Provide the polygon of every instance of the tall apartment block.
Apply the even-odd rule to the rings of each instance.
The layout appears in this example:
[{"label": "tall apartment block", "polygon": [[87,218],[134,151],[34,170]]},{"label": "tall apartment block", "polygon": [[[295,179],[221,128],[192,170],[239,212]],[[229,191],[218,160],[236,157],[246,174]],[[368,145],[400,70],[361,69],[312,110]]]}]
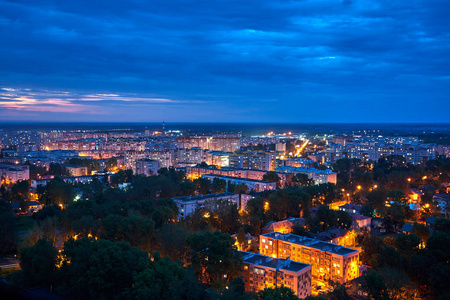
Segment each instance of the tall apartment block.
[{"label": "tall apartment block", "polygon": [[272,288],[284,286],[288,287],[301,299],[311,295],[311,265],[297,262],[287,259],[279,259],[249,252],[237,251],[242,255],[243,261],[243,265],[242,276],[245,283],[245,290],[250,291],[257,292],[266,288]]},{"label": "tall apartment block", "polygon": [[291,234],[285,234],[277,232],[271,232],[260,236],[260,254],[282,259],[289,258],[294,261],[312,265],[312,277],[319,280],[330,280],[342,284],[359,276],[359,251],[333,244],[320,241],[306,237],[299,236]]}]

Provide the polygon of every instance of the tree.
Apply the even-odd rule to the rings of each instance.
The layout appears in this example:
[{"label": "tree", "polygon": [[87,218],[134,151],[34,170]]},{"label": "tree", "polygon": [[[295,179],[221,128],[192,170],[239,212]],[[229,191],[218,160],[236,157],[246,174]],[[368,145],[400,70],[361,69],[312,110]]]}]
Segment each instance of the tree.
[{"label": "tree", "polygon": [[12,212],[10,205],[4,200],[0,198],[0,255],[11,254],[14,252],[16,246],[15,225],[15,219]]},{"label": "tree", "polygon": [[215,281],[224,281],[228,282],[240,274],[242,259],[234,255],[235,250],[234,245],[234,240],[230,235],[222,233],[219,231],[211,232],[207,231],[202,233],[195,233],[186,239],[190,249],[188,256],[194,271],[199,280],[206,283],[211,283]]},{"label": "tree", "polygon": [[[133,299],[187,299],[192,299],[187,292],[188,290],[194,288],[197,290],[195,294],[199,297],[202,293],[202,289],[199,282],[189,282],[186,280],[188,277],[187,272],[192,272],[166,258],[161,258],[159,253],[153,253],[153,260],[147,268],[135,275],[133,279],[134,283],[130,290],[129,288],[125,295]],[[187,286],[188,283],[190,287]]]},{"label": "tree", "polygon": [[195,180],[194,181],[195,186],[196,185],[198,193],[204,195],[209,194],[211,190],[211,182],[210,180],[206,178],[201,177]]},{"label": "tree", "polygon": [[290,288],[285,286],[280,286],[282,287],[270,288],[266,288],[258,293],[258,296],[260,300],[298,300],[298,298]]},{"label": "tree", "polygon": [[367,277],[365,277],[369,292],[369,295],[375,300],[388,300],[389,298],[387,291],[387,289],[385,285],[382,277],[374,270],[370,270],[366,276]]},{"label": "tree", "polygon": [[363,205],[360,211],[360,215],[361,214],[368,217],[373,217],[374,211],[373,207],[369,204],[368,203]]},{"label": "tree", "polygon": [[414,223],[413,228],[413,233],[417,235],[420,239],[422,244],[425,245],[430,235],[430,231],[428,227],[426,225],[419,223]]},{"label": "tree", "polygon": [[308,174],[298,173],[292,178],[292,183],[296,186],[302,187],[314,185],[314,180],[308,177],[310,176],[306,175]]},{"label": "tree", "polygon": [[367,196],[368,201],[370,205],[378,211],[383,209],[385,207],[385,203],[387,198],[387,191],[381,188],[377,188],[370,192]]},{"label": "tree", "polygon": [[221,193],[226,191],[226,181],[223,179],[218,178],[214,178],[212,182],[212,192],[215,193]]},{"label": "tree", "polygon": [[270,171],[265,174],[264,174],[262,179],[265,181],[274,182],[275,182],[278,188],[280,185],[280,181],[281,179],[276,172]]},{"label": "tree", "polygon": [[72,192],[72,185],[65,183],[63,179],[59,177],[55,177],[55,178],[49,181],[45,187],[45,191],[41,198],[46,205],[63,205],[71,203],[73,199]]},{"label": "tree", "polygon": [[83,238],[76,241],[72,239],[65,243],[64,250],[64,260],[58,275],[59,279],[58,284],[55,290],[62,295],[74,299],[119,299],[124,297],[123,292],[133,287],[135,275],[141,272],[150,265],[150,261],[147,253],[136,248],[132,248],[127,242],[114,242],[106,240],[98,240]]},{"label": "tree", "polygon": [[237,235],[237,242],[239,246],[239,250],[244,250],[245,252],[246,246],[245,248],[246,237],[245,232],[243,227],[240,227],[238,232]]},{"label": "tree", "polygon": [[45,239],[39,239],[34,246],[23,248],[20,253],[21,261],[20,263],[24,281],[24,285],[32,287],[41,285],[48,286],[53,283],[56,268],[57,258],[57,251],[54,246],[53,241],[49,241]]},{"label": "tree", "polygon": [[417,235],[413,234],[405,235],[407,234],[400,234],[396,237],[395,241],[395,245],[400,254],[408,258],[410,258],[413,253],[417,250],[420,244],[420,239]]}]

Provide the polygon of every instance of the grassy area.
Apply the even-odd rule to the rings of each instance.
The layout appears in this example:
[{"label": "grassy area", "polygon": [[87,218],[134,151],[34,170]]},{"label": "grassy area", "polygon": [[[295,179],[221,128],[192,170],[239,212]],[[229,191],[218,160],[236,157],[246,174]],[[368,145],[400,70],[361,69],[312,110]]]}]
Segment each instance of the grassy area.
[{"label": "grassy area", "polygon": [[32,217],[33,216],[17,216],[15,219],[16,230],[19,232],[23,231],[27,231],[31,229],[32,229],[36,222]]}]

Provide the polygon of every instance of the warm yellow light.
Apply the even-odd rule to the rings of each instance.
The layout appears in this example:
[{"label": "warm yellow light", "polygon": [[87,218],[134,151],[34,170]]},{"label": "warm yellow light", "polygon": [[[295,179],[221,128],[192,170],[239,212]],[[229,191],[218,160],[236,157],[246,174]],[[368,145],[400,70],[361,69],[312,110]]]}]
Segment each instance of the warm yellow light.
[{"label": "warm yellow light", "polygon": [[425,180],[427,179],[427,176],[423,176],[422,179]]},{"label": "warm yellow light", "polygon": [[373,188],[377,188],[379,186],[375,185],[374,184]]},{"label": "warm yellow light", "polygon": [[407,181],[410,182],[411,180],[411,178],[408,178]]},{"label": "warm yellow light", "polygon": [[429,208],[429,204],[428,203],[424,205],[426,206],[424,207]]},{"label": "warm yellow light", "polygon": [[208,212],[207,212],[202,216],[205,218],[209,218],[210,217],[210,213]]},{"label": "warm yellow light", "polygon": [[269,210],[269,202],[265,202],[264,205],[264,210],[265,212]]},{"label": "warm yellow light", "polygon": [[361,188],[360,184],[359,186],[358,184],[357,189],[360,190]]}]

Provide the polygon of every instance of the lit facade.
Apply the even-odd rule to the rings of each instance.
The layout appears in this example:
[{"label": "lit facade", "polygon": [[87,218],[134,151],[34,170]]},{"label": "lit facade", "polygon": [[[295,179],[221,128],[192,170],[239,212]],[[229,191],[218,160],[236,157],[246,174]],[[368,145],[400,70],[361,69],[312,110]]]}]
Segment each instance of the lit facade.
[{"label": "lit facade", "polygon": [[243,263],[242,277],[245,283],[245,290],[251,292],[257,292],[267,288],[272,288],[284,286],[290,288],[299,299],[303,299],[311,294],[311,265],[297,262],[287,259],[279,259],[258,254],[240,251],[237,252],[242,255]]},{"label": "lit facade", "polygon": [[359,276],[359,251],[305,237],[289,234],[284,234],[276,232],[260,235],[260,254],[284,259],[289,257],[291,260],[312,265],[312,277],[318,280],[330,280],[342,284]]}]

